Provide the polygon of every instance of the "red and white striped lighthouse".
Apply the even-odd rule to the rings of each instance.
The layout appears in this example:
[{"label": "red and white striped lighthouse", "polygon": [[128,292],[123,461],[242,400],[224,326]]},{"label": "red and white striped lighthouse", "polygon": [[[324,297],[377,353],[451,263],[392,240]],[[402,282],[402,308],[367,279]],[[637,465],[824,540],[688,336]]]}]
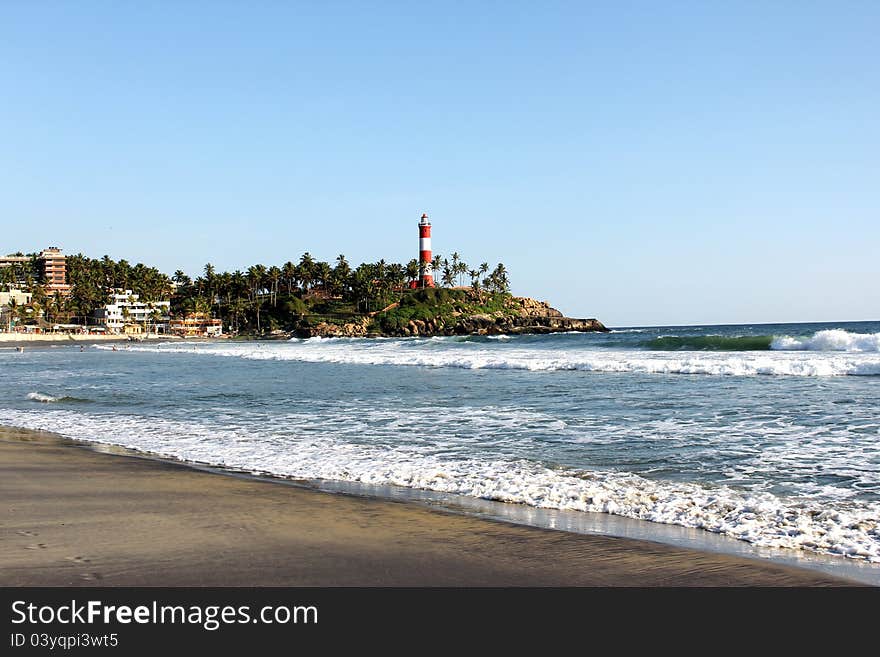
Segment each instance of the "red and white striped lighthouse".
[{"label": "red and white striped lighthouse", "polygon": [[428,218],[427,214],[422,214],[419,224],[419,287],[435,287],[432,266],[431,262],[432,258],[431,239],[431,224]]}]

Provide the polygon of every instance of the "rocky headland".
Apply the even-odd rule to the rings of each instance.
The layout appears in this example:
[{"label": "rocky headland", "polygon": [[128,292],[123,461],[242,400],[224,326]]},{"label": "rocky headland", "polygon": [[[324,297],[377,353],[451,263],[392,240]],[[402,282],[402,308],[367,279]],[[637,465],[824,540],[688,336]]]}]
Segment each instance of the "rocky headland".
[{"label": "rocky headland", "polygon": [[401,302],[381,311],[359,317],[343,318],[303,317],[292,333],[300,338],[317,337],[400,337],[421,336],[546,334],[564,332],[607,332],[607,328],[599,320],[566,317],[546,302],[524,297],[507,296],[502,299],[484,300],[469,293],[457,294],[448,290],[423,290],[421,298],[414,303]]}]

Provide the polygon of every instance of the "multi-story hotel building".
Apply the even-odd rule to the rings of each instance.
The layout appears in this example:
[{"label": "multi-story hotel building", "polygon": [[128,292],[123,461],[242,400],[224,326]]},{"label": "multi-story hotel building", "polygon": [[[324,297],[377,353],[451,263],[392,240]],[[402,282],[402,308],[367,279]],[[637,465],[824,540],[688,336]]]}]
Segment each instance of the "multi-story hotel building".
[{"label": "multi-story hotel building", "polygon": [[[23,273],[29,265],[31,258],[27,256],[19,256],[11,255],[9,256],[4,256],[0,257],[0,268],[17,267],[19,274]],[[22,281],[16,280],[15,283],[18,283]]]},{"label": "multi-story hotel building", "polygon": [[42,270],[41,275],[43,287],[47,294],[51,295],[59,291],[64,297],[70,293],[71,286],[67,284],[66,275],[66,258],[58,247],[50,247],[43,250],[40,254],[38,259]]},{"label": "multi-story hotel building", "polygon": [[95,317],[98,324],[105,326],[112,332],[141,332],[142,328],[148,325],[164,328],[169,320],[170,306],[170,301],[141,302],[138,295],[129,290],[118,290],[111,295],[111,301],[103,307],[95,310]]},{"label": "multi-story hotel building", "polygon": [[[58,247],[50,247],[45,249],[36,256],[36,264],[39,270],[32,273],[39,281],[47,295],[52,296],[57,292],[66,297],[70,292],[71,286],[67,284],[66,275],[66,258]],[[26,281],[25,274],[31,266],[32,258],[28,256],[1,256],[0,261],[0,268],[9,267],[17,267],[19,276],[15,283],[22,284]]]}]

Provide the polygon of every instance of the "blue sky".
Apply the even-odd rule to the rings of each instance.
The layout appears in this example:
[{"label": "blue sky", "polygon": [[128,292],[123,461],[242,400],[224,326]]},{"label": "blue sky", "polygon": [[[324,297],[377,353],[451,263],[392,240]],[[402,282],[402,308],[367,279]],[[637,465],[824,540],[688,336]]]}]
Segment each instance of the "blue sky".
[{"label": "blue sky", "polygon": [[65,2],[5,0],[0,10],[0,251],[33,251],[53,243],[72,253],[128,259],[195,275],[207,261],[224,270],[284,262],[307,250],[320,259],[405,261],[417,256],[417,217],[426,210],[434,223],[434,252],[458,252],[471,264],[505,262],[516,293],[547,299],[569,315],[596,316],[611,325],[880,319],[880,69],[875,38],[880,32],[880,2],[308,2]]}]

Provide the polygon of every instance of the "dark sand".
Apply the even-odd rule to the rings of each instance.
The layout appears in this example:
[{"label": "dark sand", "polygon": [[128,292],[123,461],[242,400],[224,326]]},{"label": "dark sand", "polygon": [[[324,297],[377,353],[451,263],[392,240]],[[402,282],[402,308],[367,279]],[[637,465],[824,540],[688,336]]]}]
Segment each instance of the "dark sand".
[{"label": "dark sand", "polygon": [[854,583],[818,573],[766,562],[621,538],[583,535],[520,526],[435,510],[415,503],[402,503],[312,491],[274,481],[210,473],[159,460],[101,453],[50,434],[0,428],[0,586],[727,586],[824,586]]}]

